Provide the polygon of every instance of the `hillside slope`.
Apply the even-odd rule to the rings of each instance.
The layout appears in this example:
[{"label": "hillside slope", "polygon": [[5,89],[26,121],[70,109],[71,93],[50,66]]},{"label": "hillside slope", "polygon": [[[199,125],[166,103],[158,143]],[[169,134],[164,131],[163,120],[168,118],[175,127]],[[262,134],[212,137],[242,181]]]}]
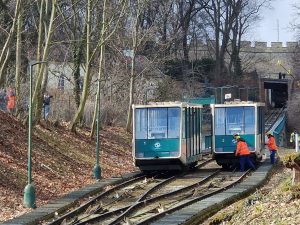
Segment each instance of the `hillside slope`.
[{"label": "hillside slope", "polygon": [[[54,127],[48,124],[42,124],[35,128],[32,141],[32,173],[33,179],[36,189],[37,206],[41,206],[51,200],[91,183],[96,182],[92,177],[92,169],[95,163],[95,141],[88,138],[88,130],[81,130],[76,134],[69,132],[64,126]],[[0,218],[0,222],[7,220],[31,210],[23,207],[23,191],[27,181],[27,128],[22,125],[17,119],[0,111]],[[101,161],[102,175],[104,178],[121,175],[121,174],[136,170],[132,164],[131,149],[131,140],[129,135],[121,128],[105,127],[101,132]]]}]

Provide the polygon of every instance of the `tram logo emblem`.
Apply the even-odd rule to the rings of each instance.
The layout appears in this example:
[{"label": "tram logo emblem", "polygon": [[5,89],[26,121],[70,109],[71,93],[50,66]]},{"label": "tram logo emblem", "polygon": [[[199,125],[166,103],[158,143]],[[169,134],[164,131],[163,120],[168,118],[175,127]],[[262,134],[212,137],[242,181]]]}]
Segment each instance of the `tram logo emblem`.
[{"label": "tram logo emblem", "polygon": [[160,149],[161,145],[159,142],[156,142],[154,145],[155,149]]}]

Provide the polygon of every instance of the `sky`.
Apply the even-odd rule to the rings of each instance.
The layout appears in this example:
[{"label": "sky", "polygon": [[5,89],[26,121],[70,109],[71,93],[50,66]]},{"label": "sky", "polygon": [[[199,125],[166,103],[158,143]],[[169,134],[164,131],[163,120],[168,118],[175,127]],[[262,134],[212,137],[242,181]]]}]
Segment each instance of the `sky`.
[{"label": "sky", "polygon": [[262,14],[263,17],[256,27],[252,28],[250,33],[246,37],[252,41],[263,41],[268,42],[268,45],[270,45],[270,42],[274,42],[278,41],[278,35],[277,22],[279,25],[279,41],[283,42],[292,41],[296,41],[295,32],[291,28],[291,24],[295,19],[295,10],[293,6],[297,3],[300,7],[300,0],[275,0],[271,3],[272,9],[263,9]]}]

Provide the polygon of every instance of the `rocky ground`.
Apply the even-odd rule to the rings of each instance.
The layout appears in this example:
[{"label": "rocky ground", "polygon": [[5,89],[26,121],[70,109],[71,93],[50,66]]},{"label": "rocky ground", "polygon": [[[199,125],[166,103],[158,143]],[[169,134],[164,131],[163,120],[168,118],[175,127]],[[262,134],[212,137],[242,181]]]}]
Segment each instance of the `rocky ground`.
[{"label": "rocky ground", "polygon": [[[80,129],[76,134],[69,132],[64,124],[55,127],[50,123],[43,123],[35,128],[32,141],[32,171],[33,179],[36,189],[37,206],[41,206],[51,200],[91,183],[96,182],[92,177],[92,169],[95,163],[95,140],[90,140],[88,129]],[[30,211],[30,209],[23,208],[23,191],[27,183],[27,129],[18,120],[11,116],[0,111],[0,218],[0,222],[2,222]],[[102,175],[104,178],[116,176],[136,170],[133,166],[131,154],[131,137],[122,128],[104,127],[101,131],[101,161]]]}]

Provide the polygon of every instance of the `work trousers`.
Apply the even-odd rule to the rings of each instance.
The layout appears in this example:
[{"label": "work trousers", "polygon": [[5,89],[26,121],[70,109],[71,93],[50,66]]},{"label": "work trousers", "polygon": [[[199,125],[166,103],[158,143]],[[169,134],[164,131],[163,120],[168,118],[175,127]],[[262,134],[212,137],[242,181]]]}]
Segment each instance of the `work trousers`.
[{"label": "work trousers", "polygon": [[252,161],[251,160],[249,155],[241,155],[239,159],[240,165],[240,171],[243,172],[244,172],[245,168],[245,164],[247,164],[247,166],[255,170],[256,169]]},{"label": "work trousers", "polygon": [[276,150],[270,150],[270,158],[271,164],[274,164],[276,161],[275,157],[276,153]]},{"label": "work trousers", "polygon": [[50,109],[50,105],[45,105],[43,106],[44,108],[43,116],[45,120],[47,120],[49,115]]}]

